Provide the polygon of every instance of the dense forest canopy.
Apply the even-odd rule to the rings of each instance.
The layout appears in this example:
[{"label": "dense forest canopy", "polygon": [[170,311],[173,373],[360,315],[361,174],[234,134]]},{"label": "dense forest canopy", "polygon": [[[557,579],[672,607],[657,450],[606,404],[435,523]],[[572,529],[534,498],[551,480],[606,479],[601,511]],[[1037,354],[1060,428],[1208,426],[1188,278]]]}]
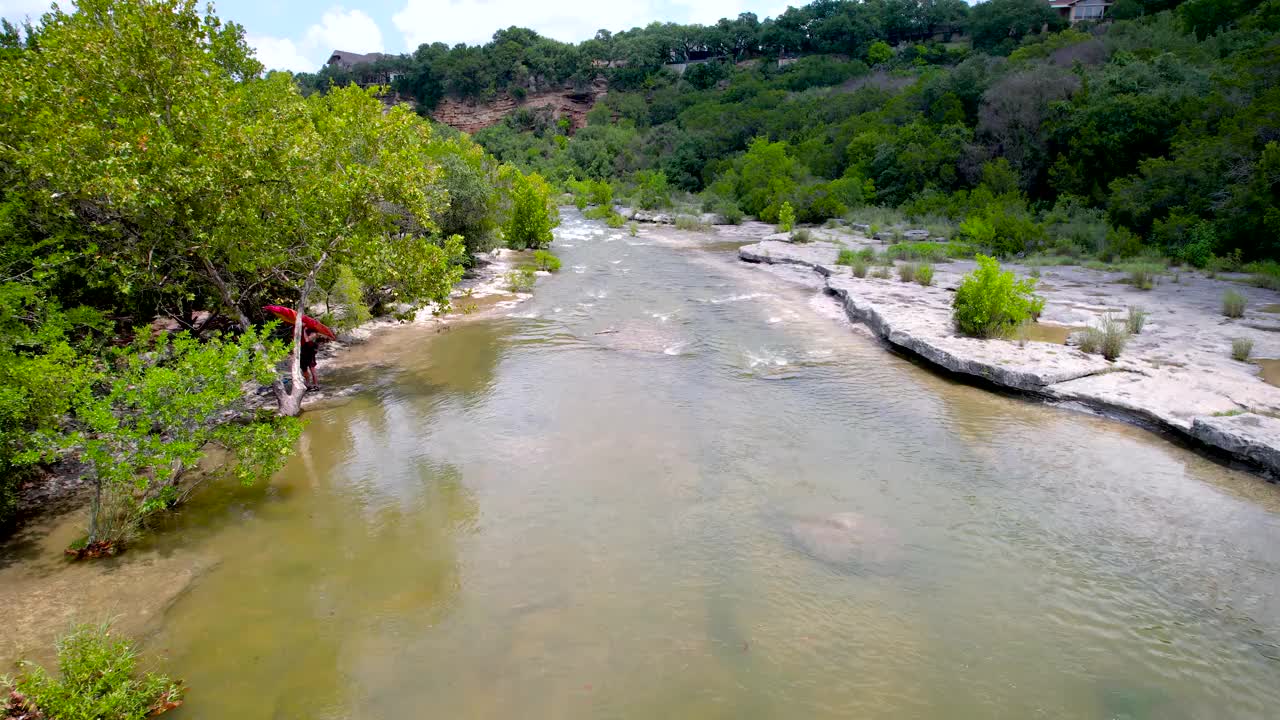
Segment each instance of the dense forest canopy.
[{"label": "dense forest canopy", "polygon": [[177,479],[212,445],[221,445],[240,461],[227,466],[245,477],[270,473],[290,451],[298,425],[247,405],[245,385],[271,384],[282,416],[297,415],[305,389],[295,352],[287,379],[275,367],[301,335],[301,322],[272,338],[262,332],[268,303],[313,313],[322,299],[325,319],[340,329],[368,317],[368,309],[446,301],[470,254],[507,240],[524,246],[546,244],[553,211],[544,182],[498,162],[463,134],[433,126],[404,106],[386,107],[376,90],[347,86],[305,96],[288,73],[263,74],[238,25],[224,22],[193,0],[79,0],[73,12],[55,9],[21,30],[5,22],[0,30],[0,526],[12,515],[16,484],[51,459],[76,457],[97,489],[90,542],[121,540],[145,513],[181,499]]},{"label": "dense forest canopy", "polygon": [[[527,82],[582,82],[593,74],[608,78],[609,90],[578,132],[532,107],[476,134],[476,139],[500,159],[537,171],[568,190],[576,179],[609,179],[623,196],[657,184],[699,195],[703,208],[756,215],[771,222],[786,201],[804,222],[820,222],[871,205],[900,208],[910,217],[967,225],[970,239],[1004,252],[1045,251],[1123,256],[1156,250],[1201,266],[1213,258],[1273,259],[1280,253],[1278,79],[1280,4],[1275,0],[1122,1],[1113,7],[1114,21],[1070,26],[1043,0],[991,0],[972,7],[956,2],[822,0],[761,22],[749,13],[708,26],[653,25],[565,46],[519,29],[502,30],[483,48],[425,46],[404,62],[403,88],[430,105],[446,94],[480,98]],[[930,32],[944,26],[965,30],[949,42]],[[682,74],[664,65],[697,58]],[[455,63],[465,57],[470,70],[460,74]]]}]

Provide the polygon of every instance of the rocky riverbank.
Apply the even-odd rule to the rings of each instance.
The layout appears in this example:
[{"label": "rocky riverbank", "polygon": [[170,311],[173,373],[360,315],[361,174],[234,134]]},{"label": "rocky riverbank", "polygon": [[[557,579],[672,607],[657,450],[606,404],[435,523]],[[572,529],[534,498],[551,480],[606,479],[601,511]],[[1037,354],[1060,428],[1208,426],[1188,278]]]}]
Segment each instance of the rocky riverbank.
[{"label": "rocky riverbank", "polygon": [[[1045,298],[1045,312],[1027,340],[984,340],[959,336],[951,320],[951,302],[955,287],[975,263],[964,261],[935,265],[935,286],[925,287],[896,279],[855,278],[848,267],[835,264],[840,249],[867,243],[828,236],[832,239],[803,245],[770,239],[739,249],[740,259],[753,263],[792,264],[810,268],[824,277],[827,291],[839,299],[851,321],[860,322],[893,347],[920,358],[941,369],[1056,402],[1073,403],[1171,433],[1243,463],[1273,479],[1280,476],[1280,389],[1264,380],[1259,364],[1236,361],[1230,356],[1233,339],[1249,338],[1257,358],[1280,358],[1280,314],[1280,294],[1190,272],[1167,276],[1147,292],[1123,282],[1125,275],[1071,266],[1044,268],[1038,292]],[[1072,345],[1035,339],[1051,337],[1069,338],[1072,331],[1097,323],[1108,314],[1121,315],[1131,306],[1140,307],[1150,314],[1142,333],[1132,336],[1121,357],[1113,362],[1083,352]],[[1221,297],[1228,288],[1246,295],[1249,308],[1240,320],[1222,317]],[[1030,269],[1013,265],[1007,267],[1024,276]]]}]

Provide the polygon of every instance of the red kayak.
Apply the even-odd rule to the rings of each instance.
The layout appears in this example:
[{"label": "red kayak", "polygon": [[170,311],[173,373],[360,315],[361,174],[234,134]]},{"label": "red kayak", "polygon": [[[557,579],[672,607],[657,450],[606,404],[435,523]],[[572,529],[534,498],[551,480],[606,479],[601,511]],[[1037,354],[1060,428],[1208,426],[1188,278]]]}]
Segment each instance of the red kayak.
[{"label": "red kayak", "polygon": [[[336,335],[332,330],[317,320],[309,316],[303,315],[302,321],[304,326],[333,340],[337,340]],[[274,314],[279,317],[285,322],[289,324],[295,323],[296,319],[296,311],[286,307],[273,305],[263,306],[263,309]]]}]

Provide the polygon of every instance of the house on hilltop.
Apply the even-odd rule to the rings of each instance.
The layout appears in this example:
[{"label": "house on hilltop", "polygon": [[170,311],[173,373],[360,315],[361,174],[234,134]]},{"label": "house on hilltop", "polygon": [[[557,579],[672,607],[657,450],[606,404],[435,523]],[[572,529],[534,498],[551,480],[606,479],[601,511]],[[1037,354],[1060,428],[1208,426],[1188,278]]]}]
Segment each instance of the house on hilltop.
[{"label": "house on hilltop", "polygon": [[380,61],[397,57],[389,54],[375,52],[364,54],[338,50],[334,50],[325,65],[342,69],[352,73],[356,83],[362,87],[366,87],[374,85],[390,85],[401,73],[388,69],[375,69],[371,67]]},{"label": "house on hilltop", "polygon": [[1049,0],[1050,7],[1057,11],[1061,17],[1073,25],[1079,22],[1088,21],[1100,21],[1104,19],[1107,9],[1114,3],[1110,0]]}]

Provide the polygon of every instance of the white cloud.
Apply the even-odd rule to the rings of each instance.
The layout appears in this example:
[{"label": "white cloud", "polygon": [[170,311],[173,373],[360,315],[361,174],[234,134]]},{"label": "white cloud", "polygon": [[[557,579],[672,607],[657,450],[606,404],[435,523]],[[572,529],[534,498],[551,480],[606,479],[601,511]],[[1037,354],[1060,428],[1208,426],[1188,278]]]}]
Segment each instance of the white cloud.
[{"label": "white cloud", "polygon": [[256,50],[257,59],[269,70],[288,70],[296,73],[301,72],[314,72],[317,68],[317,63],[302,54],[296,44],[291,39],[249,35],[246,38],[247,43]]},{"label": "white cloud", "polygon": [[566,42],[577,42],[590,38],[601,28],[616,32],[652,22],[713,23],[722,17],[735,17],[741,12],[756,12],[761,19],[785,9],[787,3],[774,0],[766,6],[740,0],[711,0],[707,2],[692,0],[643,0],[636,2],[612,0],[559,0],[553,3],[539,3],[528,0],[407,0],[404,8],[391,17],[393,24],[403,34],[409,51],[429,42],[482,44],[488,41],[496,30],[514,25],[533,29],[542,35]]},{"label": "white cloud", "polygon": [[345,11],[341,6],[335,6],[324,12],[319,24],[312,25],[307,31],[302,45],[310,50],[323,50],[326,54],[333,50],[342,50],[358,53],[385,52],[381,31],[376,22],[362,10]]},{"label": "white cloud", "polygon": [[324,12],[319,22],[308,27],[300,40],[261,35],[248,35],[248,44],[256,49],[258,58],[268,70],[283,69],[295,72],[315,72],[322,66],[334,49],[358,53],[386,52],[381,31],[374,19],[361,10],[348,11],[340,6],[334,6]]}]

